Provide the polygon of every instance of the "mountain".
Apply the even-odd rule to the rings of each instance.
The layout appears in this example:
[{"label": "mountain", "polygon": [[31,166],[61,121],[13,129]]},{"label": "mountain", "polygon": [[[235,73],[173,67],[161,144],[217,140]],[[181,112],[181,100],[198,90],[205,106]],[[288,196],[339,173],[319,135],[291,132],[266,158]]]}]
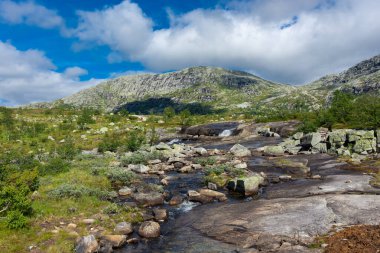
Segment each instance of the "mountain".
[{"label": "mountain", "polygon": [[33,107],[49,107],[64,104],[80,107],[90,107],[112,111],[116,111],[125,108],[130,111],[144,113],[163,111],[163,107],[170,106],[181,109],[190,106],[190,109],[205,110],[227,110],[251,107],[276,108],[276,107],[289,108],[300,107],[314,109],[325,105],[335,90],[341,90],[355,94],[368,93],[380,94],[380,55],[379,55],[360,63],[339,74],[328,75],[304,86],[291,86],[272,82],[242,71],[234,71],[213,67],[193,67],[174,72],[162,74],[146,74],[121,77],[109,80],[91,88],[79,92],[51,103],[42,103],[33,105]]}]

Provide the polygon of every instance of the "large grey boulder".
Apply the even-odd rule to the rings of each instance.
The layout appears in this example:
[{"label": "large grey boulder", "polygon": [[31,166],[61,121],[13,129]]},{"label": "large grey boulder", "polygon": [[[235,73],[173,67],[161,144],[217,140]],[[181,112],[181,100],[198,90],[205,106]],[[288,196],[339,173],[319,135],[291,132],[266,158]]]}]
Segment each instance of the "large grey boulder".
[{"label": "large grey boulder", "polygon": [[338,148],[344,145],[347,140],[347,134],[348,130],[344,129],[340,129],[342,130],[335,130],[329,133],[328,136],[328,141],[333,148]]},{"label": "large grey boulder", "polygon": [[89,235],[87,236],[81,237],[77,244],[75,250],[76,253],[94,253],[98,251],[99,249],[99,245],[94,235]]},{"label": "large grey boulder", "polygon": [[257,174],[254,175],[249,177],[241,178],[236,178],[232,180],[230,180],[227,184],[227,188],[231,191],[237,192],[242,194],[246,196],[249,196],[258,193],[259,187],[261,185],[264,183],[264,179],[261,175]]},{"label": "large grey boulder", "polygon": [[160,142],[162,143],[160,143],[157,145],[155,147],[156,150],[171,150],[171,147],[167,144]]},{"label": "large grey boulder", "polygon": [[301,139],[301,145],[304,147],[313,147],[320,143],[322,141],[322,137],[320,133],[311,133],[304,135]]},{"label": "large grey boulder", "polygon": [[375,152],[376,150],[376,140],[374,139],[361,139],[357,141],[356,142],[353,148],[353,151],[360,154],[360,153],[365,152]]},{"label": "large grey boulder", "polygon": [[280,156],[284,155],[284,151],[285,151],[283,147],[279,146],[268,146],[264,147],[264,155],[273,156]]},{"label": "large grey boulder", "polygon": [[251,155],[251,151],[247,148],[244,146],[239,144],[235,144],[230,150],[231,153],[235,156],[240,157],[249,156]]}]

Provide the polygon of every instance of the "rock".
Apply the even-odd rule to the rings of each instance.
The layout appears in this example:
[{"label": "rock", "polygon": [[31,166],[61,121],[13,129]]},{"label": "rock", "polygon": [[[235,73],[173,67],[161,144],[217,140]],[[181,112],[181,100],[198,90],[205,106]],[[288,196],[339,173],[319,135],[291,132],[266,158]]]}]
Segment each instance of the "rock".
[{"label": "rock", "polygon": [[156,150],[171,150],[171,147],[170,146],[166,144],[161,142],[160,144],[159,142],[159,144],[155,146]]},{"label": "rock", "polygon": [[89,235],[81,238],[78,242],[75,248],[75,252],[78,253],[94,253],[98,251],[99,249],[99,245],[94,235]]},{"label": "rock", "polygon": [[132,233],[133,232],[133,228],[131,223],[127,222],[122,222],[118,223],[115,227],[114,231],[119,234],[126,235],[128,235]]},{"label": "rock", "polygon": [[205,155],[209,154],[208,153],[206,149],[201,147],[197,148],[194,149],[195,153],[196,153],[202,156]]},{"label": "rock", "polygon": [[240,157],[251,156],[251,151],[247,148],[242,145],[238,144],[235,144],[230,150],[231,153],[235,156]]},{"label": "rock", "polygon": [[172,206],[181,204],[183,201],[183,197],[180,195],[176,195],[174,196],[170,199],[169,204],[170,205]]},{"label": "rock", "polygon": [[148,163],[149,165],[153,165],[160,164],[162,161],[158,159],[154,159],[156,160],[149,160]]},{"label": "rock", "polygon": [[213,201],[213,199],[214,198],[203,195],[202,195],[198,192],[193,190],[189,190],[188,193],[188,197],[189,201],[198,202],[203,203],[201,204],[209,203]]},{"label": "rock", "polygon": [[160,193],[155,192],[151,192],[149,193],[137,193],[133,195],[133,198],[140,204],[146,206],[151,206],[162,205],[164,202],[164,198],[162,194]]},{"label": "rock", "polygon": [[355,153],[359,153],[359,154],[365,151],[370,152],[375,152],[376,150],[376,140],[374,139],[361,139],[357,141],[356,140],[355,146],[354,144],[353,150]]},{"label": "rock", "polygon": [[192,172],[193,168],[192,170],[192,166],[185,166],[181,168],[178,170],[178,172],[183,173],[188,173]]},{"label": "rock", "polygon": [[281,158],[279,159],[274,159],[273,162],[274,166],[281,168],[285,172],[289,174],[298,175],[306,175],[310,172],[310,168],[307,165],[309,160],[305,159],[300,159],[296,160],[290,159]]},{"label": "rock", "polygon": [[316,144],[316,145],[312,147],[312,151],[314,151],[316,153],[327,153],[328,149],[327,148],[327,144],[325,143],[320,143]]},{"label": "rock", "polygon": [[304,135],[301,139],[301,145],[304,147],[313,147],[320,143],[322,140],[321,134],[319,133],[311,133]]},{"label": "rock", "polygon": [[163,221],[167,220],[168,216],[167,210],[165,209],[153,209],[154,216],[156,221]]},{"label": "rock", "polygon": [[151,170],[150,169],[148,166],[141,164],[137,164],[139,165],[128,165],[128,169],[129,169],[137,173],[147,173]]},{"label": "rock", "polygon": [[217,185],[213,183],[209,182],[208,183],[208,187],[207,185],[208,189],[213,190],[217,190]]},{"label": "rock", "polygon": [[226,195],[223,193],[208,189],[201,189],[199,192],[201,195],[215,199],[216,199],[221,202],[224,201],[228,200],[227,199]]},{"label": "rock", "polygon": [[90,225],[92,224],[95,223],[96,220],[94,219],[84,219],[81,221],[83,224]]},{"label": "rock", "polygon": [[41,197],[40,193],[38,191],[34,191],[31,196],[31,199],[34,200],[40,199]]},{"label": "rock", "polygon": [[69,223],[67,226],[67,229],[72,230],[76,229],[77,227],[77,225],[73,223]]},{"label": "rock", "polygon": [[264,179],[261,175],[257,174],[249,177],[230,180],[227,184],[227,188],[231,191],[233,191],[238,192],[246,196],[249,196],[258,193],[259,187],[261,185],[264,183]]},{"label": "rock", "polygon": [[139,235],[145,238],[155,238],[160,236],[160,227],[159,223],[152,221],[146,221],[141,224],[138,231]]},{"label": "rock", "polygon": [[169,183],[169,181],[165,178],[163,178],[160,182],[162,185],[167,186]]},{"label": "rock", "polygon": [[296,133],[292,136],[294,140],[301,140],[301,139],[304,135],[304,133],[302,132],[298,132]]},{"label": "rock", "polygon": [[102,241],[106,241],[106,243],[108,243],[114,248],[119,248],[126,244],[126,236],[124,235],[103,235],[101,239]]},{"label": "rock", "polygon": [[202,165],[200,164],[192,164],[191,166],[194,170],[198,170],[202,169]]},{"label": "rock", "polygon": [[271,156],[280,156],[284,155],[284,151],[283,147],[279,146],[267,146],[265,147],[264,148],[264,155]]},{"label": "rock", "polygon": [[292,179],[292,176],[288,175],[280,175],[279,178],[281,181],[288,181]]},{"label": "rock", "polygon": [[248,164],[244,162],[245,163],[241,163],[234,165],[234,168],[239,169],[245,169],[249,166],[246,165]]},{"label": "rock", "polygon": [[137,244],[139,242],[138,238],[131,238],[127,240],[127,243],[130,244]]},{"label": "rock", "polygon": [[347,139],[347,130],[343,130],[345,129],[341,130],[335,130],[329,133],[328,136],[328,141],[333,148],[338,148],[344,145]]},{"label": "rock", "polygon": [[118,194],[121,196],[129,196],[133,193],[132,189],[129,188],[129,187],[125,187],[121,189],[118,191]]}]

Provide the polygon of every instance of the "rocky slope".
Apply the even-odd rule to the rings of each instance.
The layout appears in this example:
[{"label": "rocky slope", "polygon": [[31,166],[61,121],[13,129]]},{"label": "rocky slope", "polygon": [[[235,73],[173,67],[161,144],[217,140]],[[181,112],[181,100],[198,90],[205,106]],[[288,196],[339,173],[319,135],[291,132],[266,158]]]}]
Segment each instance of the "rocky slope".
[{"label": "rocky slope", "polygon": [[199,103],[206,104],[213,108],[223,108],[227,109],[240,108],[246,108],[259,106],[271,108],[275,107],[290,108],[299,107],[318,108],[325,104],[329,99],[334,91],[338,89],[356,94],[372,92],[379,95],[380,85],[380,55],[360,63],[339,74],[325,76],[307,85],[298,87],[271,82],[245,72],[235,71],[212,67],[194,67],[175,72],[160,74],[147,74],[131,76],[126,76],[110,80],[93,87],[51,103],[43,104],[35,104],[34,107],[44,106],[54,106],[62,103],[79,107],[83,106],[104,109],[110,111],[119,109],[125,106],[129,109],[137,110],[143,107],[145,111],[152,108],[162,107],[161,109],[168,105],[181,107],[181,105]]}]

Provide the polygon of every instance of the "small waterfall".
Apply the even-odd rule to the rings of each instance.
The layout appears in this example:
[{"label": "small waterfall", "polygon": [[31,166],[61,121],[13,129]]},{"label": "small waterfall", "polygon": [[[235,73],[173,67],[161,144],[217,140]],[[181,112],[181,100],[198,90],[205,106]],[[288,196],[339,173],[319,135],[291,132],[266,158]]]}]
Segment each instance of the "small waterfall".
[{"label": "small waterfall", "polygon": [[176,144],[181,142],[181,140],[176,138],[177,139],[173,139],[170,141],[166,143],[169,145]]},{"label": "small waterfall", "polygon": [[231,136],[234,130],[235,129],[225,129],[227,130],[223,130],[219,135],[219,137],[226,137]]}]

